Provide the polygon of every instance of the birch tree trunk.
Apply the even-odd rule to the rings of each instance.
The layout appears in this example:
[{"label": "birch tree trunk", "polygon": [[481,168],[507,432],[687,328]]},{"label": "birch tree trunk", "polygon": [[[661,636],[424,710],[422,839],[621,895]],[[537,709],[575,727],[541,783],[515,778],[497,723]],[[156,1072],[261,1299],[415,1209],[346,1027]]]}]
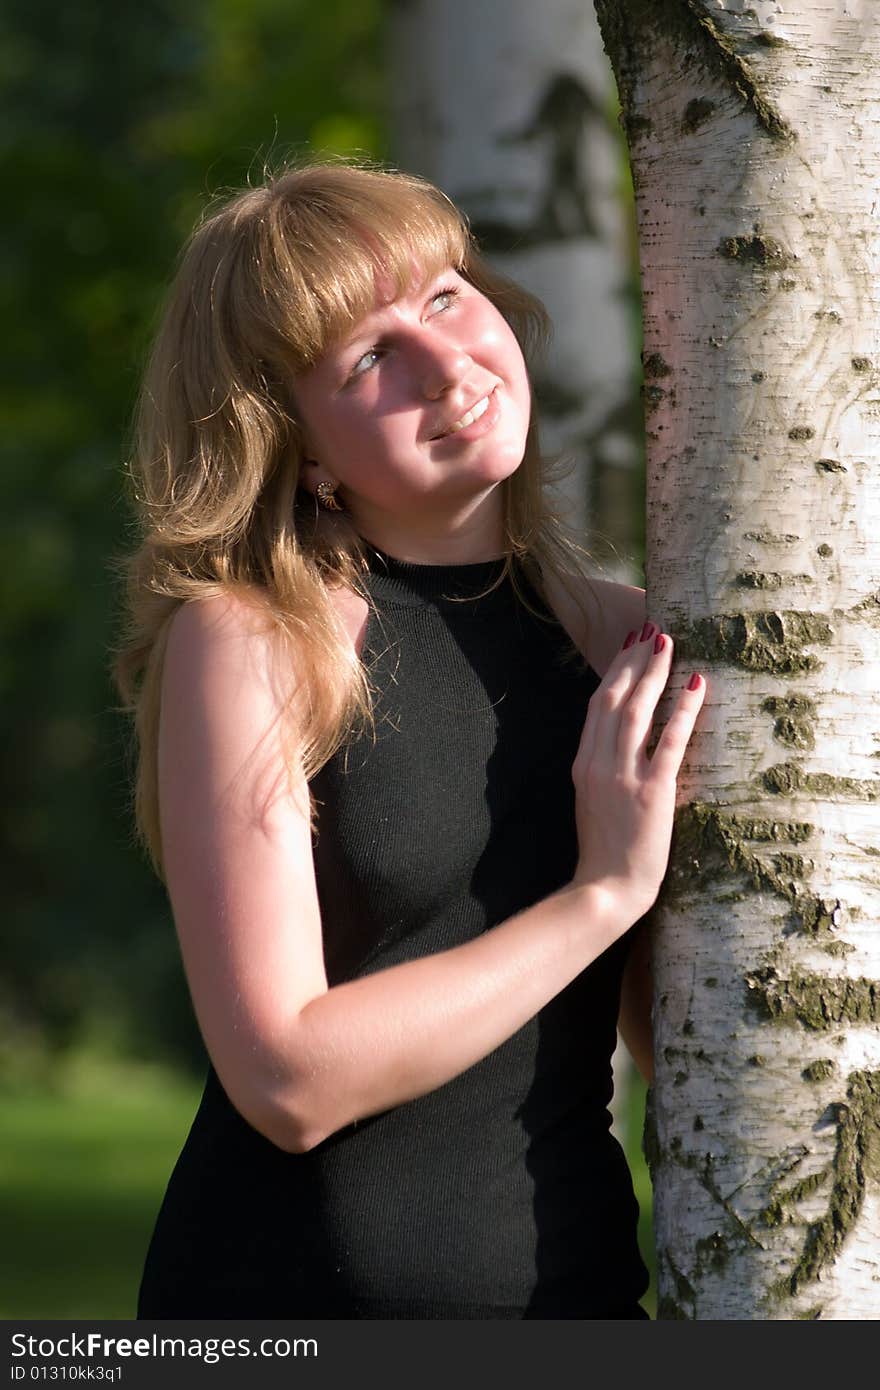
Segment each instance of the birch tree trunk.
[{"label": "birch tree trunk", "polygon": [[626,165],[614,119],[613,81],[589,0],[395,0],[390,9],[390,67],[393,108],[393,154],[402,166],[436,181],[467,213],[483,250],[495,264],[544,299],[554,323],[554,340],[536,382],[545,452],[570,458],[574,467],[564,486],[568,518],[577,527],[621,543],[623,558],[608,568],[635,583],[632,552],[642,541],[633,531],[641,473],[641,423],[628,301],[632,278],[631,217],[620,196],[621,170]]},{"label": "birch tree trunk", "polygon": [[604,38],[617,77],[636,186],[644,306],[648,612],[677,639],[675,691],[696,665],[708,675],[709,691],[684,772],[669,874],[655,912],[655,1081],[646,1143],[653,1166],[660,1317],[715,1319],[880,1319],[880,729],[876,702],[880,665],[880,8],[866,0],[595,0]]}]

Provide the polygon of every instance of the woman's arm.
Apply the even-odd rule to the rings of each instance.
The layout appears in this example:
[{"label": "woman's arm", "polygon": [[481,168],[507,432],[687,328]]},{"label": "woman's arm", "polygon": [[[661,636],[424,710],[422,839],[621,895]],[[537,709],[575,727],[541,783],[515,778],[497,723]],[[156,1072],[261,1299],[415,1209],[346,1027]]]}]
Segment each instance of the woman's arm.
[{"label": "woman's arm", "polygon": [[[301,775],[286,779],[280,739],[280,696],[273,679],[271,639],[240,600],[218,598],[184,605],[173,621],[165,658],[159,744],[160,815],[167,882],[193,1003],[209,1054],[231,1099],[250,1123],[284,1149],[303,1152],[348,1123],[426,1093],[454,1077],[506,1040],[639,918],[659,881],[650,842],[641,834],[643,811],[632,821],[632,795],[622,795],[623,837],[651,865],[646,879],[625,863],[604,878],[583,859],[574,883],[464,945],[328,989],[309,827],[307,788]],[[646,649],[620,663],[616,674],[656,703],[666,667],[638,685],[651,653]],[[606,811],[597,826],[584,814],[578,835],[596,841],[592,859],[601,865],[626,856],[611,852],[604,836],[615,820],[602,782]],[[608,692],[595,721],[614,719],[614,691]],[[581,753],[576,786],[591,760]]]}]

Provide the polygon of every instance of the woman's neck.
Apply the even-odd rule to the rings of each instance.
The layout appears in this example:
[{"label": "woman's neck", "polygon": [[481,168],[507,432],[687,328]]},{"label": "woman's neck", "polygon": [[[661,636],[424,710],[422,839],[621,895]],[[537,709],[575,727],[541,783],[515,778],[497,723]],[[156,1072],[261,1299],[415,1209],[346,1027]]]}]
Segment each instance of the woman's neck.
[{"label": "woman's neck", "polygon": [[353,517],[358,532],[374,547],[385,554],[410,563],[432,565],[459,565],[480,562],[497,558],[504,554],[503,529],[501,518],[501,498],[495,494],[484,500],[495,504],[449,520],[437,515],[429,516],[419,522],[409,518],[405,522],[387,516]]}]

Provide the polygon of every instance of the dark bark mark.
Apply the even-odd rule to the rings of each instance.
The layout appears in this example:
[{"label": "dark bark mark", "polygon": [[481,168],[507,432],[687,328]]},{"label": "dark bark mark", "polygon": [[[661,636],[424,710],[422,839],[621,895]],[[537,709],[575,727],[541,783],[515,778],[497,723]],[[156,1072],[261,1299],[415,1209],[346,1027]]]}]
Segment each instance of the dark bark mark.
[{"label": "dark bark mark", "polygon": [[641,357],[644,379],[653,380],[672,375],[672,369],[666,362],[660,353],[655,352],[647,354],[643,352]]},{"label": "dark bark mark", "polygon": [[716,108],[716,103],[708,99],[698,98],[690,101],[684,111],[681,124],[684,133],[689,134],[694,132],[709,119]]},{"label": "dark bark mark", "polygon": [[[658,1301],[657,1320],[693,1320],[696,1315],[696,1293],[692,1285],[682,1271],[678,1269],[667,1249],[663,1255],[675,1289],[676,1298],[666,1297]],[[690,1312],[684,1307],[685,1303],[690,1304]]]},{"label": "dark bark mark", "polygon": [[499,144],[515,145],[541,141],[546,151],[546,178],[536,207],[529,223],[515,225],[490,217],[483,217],[474,209],[472,230],[482,248],[489,254],[502,254],[549,242],[598,237],[598,226],[591,205],[594,194],[588,163],[591,145],[588,137],[591,123],[606,128],[605,112],[579,78],[569,73],[559,73],[548,82],[540,96],[533,114],[522,128],[500,135]]},{"label": "dark bark mark", "polygon": [[658,39],[670,42],[679,50],[684,68],[696,64],[711,78],[738,96],[752,113],[759,127],[774,140],[787,143],[797,137],[783,118],[751,64],[740,55],[733,37],[720,29],[699,0],[631,0],[625,5],[616,0],[595,0],[595,7],[605,48],[614,69],[621,101],[621,118],[631,148],[644,133],[643,118],[636,110],[635,91],[640,72],[648,65]]}]

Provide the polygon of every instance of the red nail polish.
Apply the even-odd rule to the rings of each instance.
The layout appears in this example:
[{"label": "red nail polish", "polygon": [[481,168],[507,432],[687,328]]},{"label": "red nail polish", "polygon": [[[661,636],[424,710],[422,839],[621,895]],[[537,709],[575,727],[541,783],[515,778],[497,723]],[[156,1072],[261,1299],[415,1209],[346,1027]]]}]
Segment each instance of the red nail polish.
[{"label": "red nail polish", "polygon": [[702,677],[696,672],[692,674],[687,686],[687,689],[691,691],[695,691],[700,687]]},{"label": "red nail polish", "polygon": [[626,649],[633,645],[637,636],[637,630],[631,630],[623,644],[623,649]]},{"label": "red nail polish", "polygon": [[654,645],[654,654],[658,654],[662,651],[665,644],[665,636],[661,633],[656,637]]},{"label": "red nail polish", "polygon": [[645,641],[649,639],[654,633],[656,629],[652,622],[646,621],[642,630],[640,640]]}]

